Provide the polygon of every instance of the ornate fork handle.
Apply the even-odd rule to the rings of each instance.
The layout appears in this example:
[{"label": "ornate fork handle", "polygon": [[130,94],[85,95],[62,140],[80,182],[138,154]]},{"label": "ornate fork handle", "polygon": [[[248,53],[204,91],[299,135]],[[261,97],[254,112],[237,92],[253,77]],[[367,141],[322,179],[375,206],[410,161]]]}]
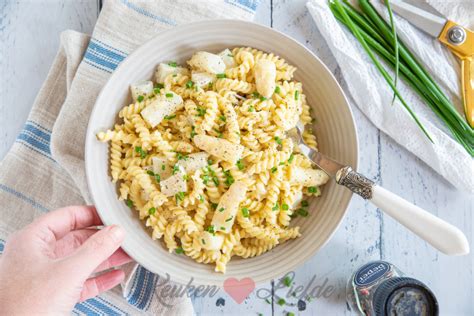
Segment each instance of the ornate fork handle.
[{"label": "ornate fork handle", "polygon": [[306,146],[302,141],[297,139],[300,145],[301,152],[309,158],[317,165],[329,175],[335,175],[335,180],[339,185],[343,185],[353,192],[368,200],[381,210],[402,224],[413,232],[444,253],[451,255],[463,255],[469,253],[469,243],[465,235],[459,229],[389,191],[379,186],[369,179],[353,170],[351,167],[342,165]]},{"label": "ornate fork handle", "polygon": [[370,180],[361,174],[355,171],[351,167],[347,166],[338,171],[336,175],[336,182],[341,185],[345,186],[353,192],[359,195],[365,199],[372,199],[373,195],[373,190],[374,182]]}]

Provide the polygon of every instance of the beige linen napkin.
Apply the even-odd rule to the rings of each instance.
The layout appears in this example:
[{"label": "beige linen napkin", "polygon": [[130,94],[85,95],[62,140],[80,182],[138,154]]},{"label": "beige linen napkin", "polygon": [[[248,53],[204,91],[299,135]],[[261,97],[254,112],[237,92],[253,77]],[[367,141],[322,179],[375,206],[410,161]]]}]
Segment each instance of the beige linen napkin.
[{"label": "beige linen napkin", "polygon": [[[150,1],[106,0],[91,37],[72,31],[66,31],[61,34],[61,45],[47,78],[36,99],[25,126],[10,151],[0,165],[0,253],[9,234],[24,226],[43,213],[63,206],[90,202],[84,168],[84,139],[90,112],[102,87],[120,62],[136,48],[162,31],[177,25],[199,20],[219,18],[252,19],[259,1],[249,0],[198,1],[186,0],[175,1],[169,0]],[[147,314],[188,315],[194,313],[189,297],[159,297],[158,284],[162,283],[158,276],[133,263],[126,268],[128,272],[126,281],[123,286],[75,306],[74,314],[118,315],[142,313]]]}]

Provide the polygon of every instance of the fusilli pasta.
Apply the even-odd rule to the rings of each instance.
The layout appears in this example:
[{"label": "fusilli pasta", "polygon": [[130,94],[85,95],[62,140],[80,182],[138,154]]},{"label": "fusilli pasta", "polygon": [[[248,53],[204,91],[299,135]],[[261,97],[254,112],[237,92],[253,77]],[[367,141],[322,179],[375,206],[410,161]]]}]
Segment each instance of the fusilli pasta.
[{"label": "fusilli pasta", "polygon": [[308,160],[285,134],[299,122],[306,127],[303,137],[308,145],[316,149],[317,143],[310,125],[312,121],[310,108],[301,83],[292,79],[296,69],[278,56],[248,47],[239,47],[225,52],[226,63],[221,57],[224,52],[217,55],[205,52],[197,52],[188,63],[188,68],[171,63],[159,65],[155,74],[156,82],[146,81],[131,86],[133,102],[120,110],[118,123],[113,128],[97,134],[98,141],[110,142],[110,173],[112,181],[118,183],[119,199],[138,211],[140,219],[144,220],[154,239],[162,239],[170,252],[182,253],[201,263],[215,263],[215,271],[225,273],[227,264],[234,255],[247,258],[262,254],[286,241],[300,236],[299,227],[289,227],[294,216],[308,216],[308,203],[302,196],[316,197],[320,195],[319,187],[329,179]]}]

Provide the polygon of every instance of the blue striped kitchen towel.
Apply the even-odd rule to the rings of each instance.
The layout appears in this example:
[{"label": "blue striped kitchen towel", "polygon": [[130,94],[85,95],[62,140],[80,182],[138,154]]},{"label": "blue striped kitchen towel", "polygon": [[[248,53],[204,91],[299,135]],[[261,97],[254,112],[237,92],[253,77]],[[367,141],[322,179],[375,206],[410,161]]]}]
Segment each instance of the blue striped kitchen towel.
[{"label": "blue striped kitchen towel", "polygon": [[[36,99],[26,124],[10,151],[0,165],[0,252],[8,235],[31,222],[34,218],[50,210],[73,204],[84,204],[90,200],[85,179],[84,162],[84,141],[89,115],[100,91],[112,72],[133,50],[163,30],[174,26],[199,20],[228,18],[249,20],[253,18],[259,0],[158,0],[154,1],[106,0],[91,37],[72,31],[66,31],[61,34],[61,45],[47,78]],[[158,276],[135,264],[127,266],[129,276],[123,285],[98,297],[76,305],[74,313],[90,315],[120,315],[141,313],[146,314],[187,315],[194,313],[188,297],[176,298],[158,298]]]}]

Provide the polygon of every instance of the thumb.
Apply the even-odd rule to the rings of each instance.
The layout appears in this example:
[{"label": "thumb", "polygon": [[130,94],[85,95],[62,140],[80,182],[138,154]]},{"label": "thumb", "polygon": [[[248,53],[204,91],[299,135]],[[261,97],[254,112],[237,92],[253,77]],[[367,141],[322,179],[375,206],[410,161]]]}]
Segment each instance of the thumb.
[{"label": "thumb", "polygon": [[120,246],[123,241],[125,235],[125,231],[121,227],[114,225],[104,228],[91,236],[70,256],[66,259],[68,268],[76,272],[76,275],[82,279],[86,279],[99,265],[110,257]]}]

